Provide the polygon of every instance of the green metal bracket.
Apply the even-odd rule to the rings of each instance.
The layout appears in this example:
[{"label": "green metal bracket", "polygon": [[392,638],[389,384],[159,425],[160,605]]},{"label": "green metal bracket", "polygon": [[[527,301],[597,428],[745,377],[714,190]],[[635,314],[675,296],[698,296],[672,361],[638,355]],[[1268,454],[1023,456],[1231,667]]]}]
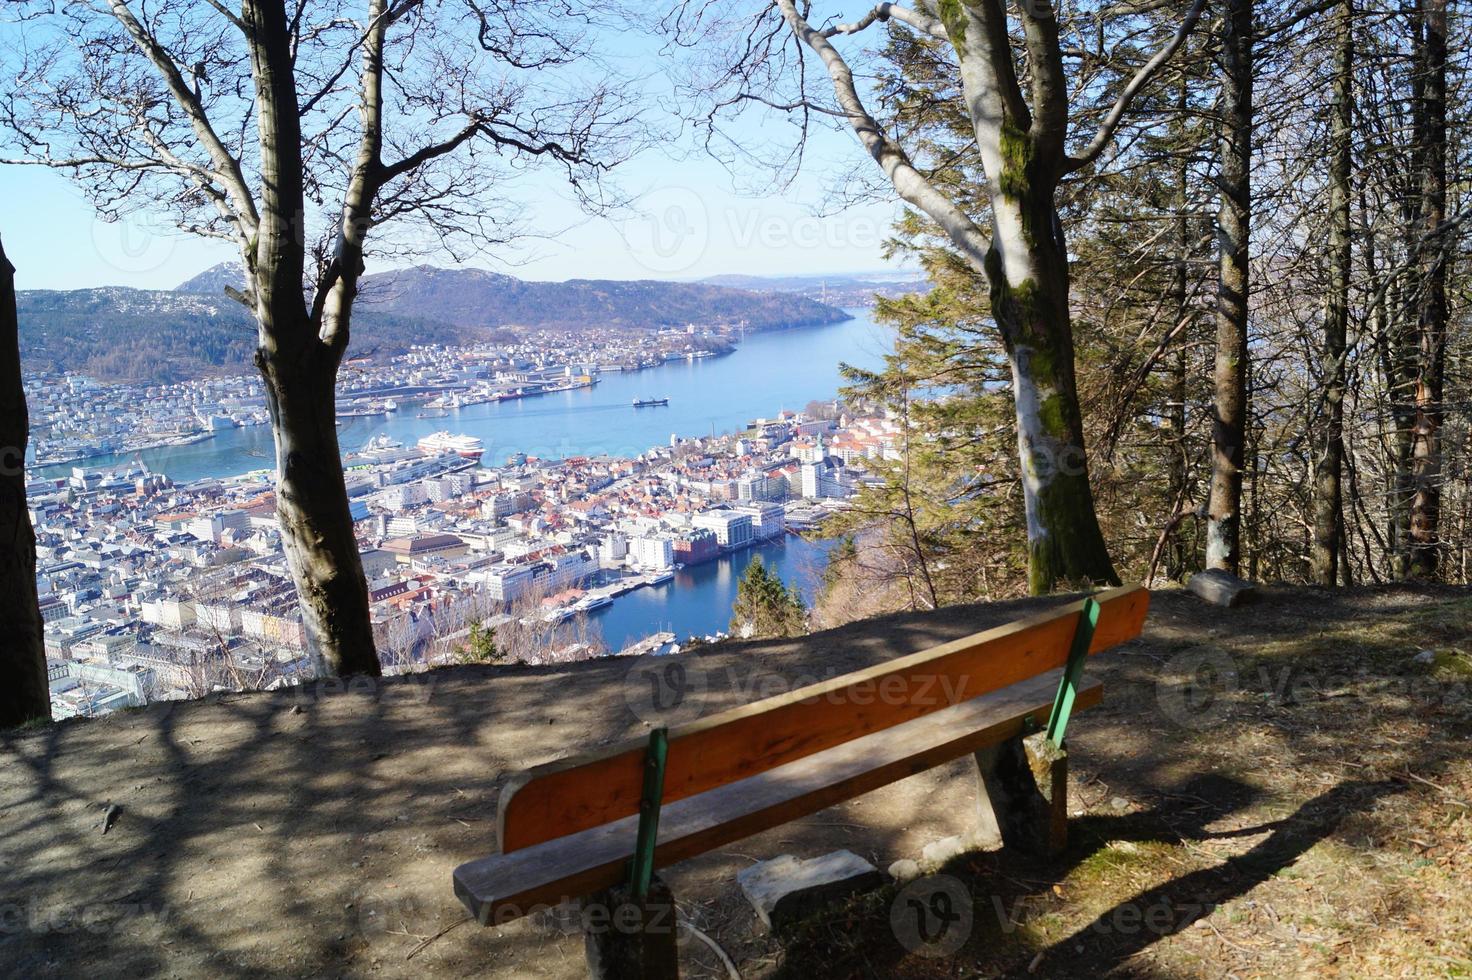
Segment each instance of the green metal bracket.
[{"label": "green metal bracket", "polygon": [[641,903],[647,897],[652,880],[654,860],[662,801],[668,748],[668,733],[665,727],[651,730],[644,763],[643,786],[639,810],[639,820],[635,852],[630,865],[629,878],[634,900]]},{"label": "green metal bracket", "polygon": [[1100,614],[1100,605],[1092,598],[1086,598],[1075,632],[1067,661],[1049,718],[1046,732],[1047,740],[1061,748],[1070,716],[1077,696],[1078,686]]}]

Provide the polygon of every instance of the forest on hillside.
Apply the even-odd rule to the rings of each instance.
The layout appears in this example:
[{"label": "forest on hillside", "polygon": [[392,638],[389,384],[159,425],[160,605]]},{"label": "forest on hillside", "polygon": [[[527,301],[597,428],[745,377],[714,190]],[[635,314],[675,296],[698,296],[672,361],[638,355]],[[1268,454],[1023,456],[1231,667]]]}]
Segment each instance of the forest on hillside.
[{"label": "forest on hillside", "polygon": [[[362,309],[355,321],[351,353],[399,353],[414,345],[454,345],[513,342],[519,330],[547,329],[573,331],[607,327],[644,330],[700,325],[745,325],[751,332],[839,322],[848,315],[836,308],[794,295],[756,292],[699,283],[576,280],[565,282],[532,282],[479,270],[458,270],[418,267],[364,276]],[[213,374],[250,372],[257,341],[252,312],[225,294],[224,286],[244,285],[238,273],[213,269],[171,291],[105,288],[68,291],[20,290],[17,299],[25,366],[30,371],[78,371],[106,381],[171,382]]]},{"label": "forest on hillside", "polygon": [[[883,372],[852,372],[847,398],[907,419],[905,459],[885,464],[888,480],[828,530],[849,537],[824,620],[1019,593],[1036,581],[1039,510],[1030,498],[1049,461],[1018,442],[1018,383],[1039,366],[1036,324],[997,322],[1017,290],[957,235],[955,209],[996,225],[997,203],[1036,190],[1029,229],[1067,252],[1067,269],[1041,288],[1067,330],[1055,349],[1073,369],[1039,377],[1045,403],[1050,390],[1088,481],[1072,494],[1096,515],[1108,556],[1086,576],[1166,583],[1211,566],[1266,580],[1350,585],[1416,577],[1469,582],[1472,505],[1472,340],[1468,253],[1468,54],[1465,10],[1432,0],[1407,5],[1230,1],[1213,5],[1183,34],[1181,7],[1153,5],[1110,38],[1106,58],[1073,48],[1103,13],[1072,11],[1057,77],[1073,97],[1065,112],[1070,148],[1035,141],[1012,188],[998,186],[980,122],[967,112],[966,56],[931,23],[897,14],[870,28],[869,48],[827,20],[826,36],[876,78],[866,110],[941,197],[912,206],[895,247],[923,263],[936,287],[927,295],[880,301],[879,314],[898,329],[898,346]],[[1014,95],[1027,94],[1033,134],[1041,128],[1039,40],[1029,33],[1011,42],[1026,55]],[[1180,43],[1167,64],[1117,113],[1146,53],[1172,36]],[[1089,521],[1055,524],[1088,539]],[[1107,133],[1108,147],[1081,163]]]}]

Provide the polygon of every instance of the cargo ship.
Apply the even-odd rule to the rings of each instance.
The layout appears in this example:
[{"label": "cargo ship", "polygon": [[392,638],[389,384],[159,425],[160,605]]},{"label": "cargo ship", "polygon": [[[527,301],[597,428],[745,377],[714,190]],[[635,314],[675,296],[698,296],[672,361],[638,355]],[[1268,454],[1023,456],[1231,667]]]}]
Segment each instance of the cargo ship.
[{"label": "cargo ship", "polygon": [[484,445],[480,439],[465,435],[453,435],[446,431],[440,431],[420,439],[417,445],[423,451],[431,453],[453,452],[465,459],[480,460],[484,452]]},{"label": "cargo ship", "polygon": [[639,399],[635,398],[633,402],[633,408],[639,408],[661,406],[667,406],[669,402],[668,398],[649,398]]}]

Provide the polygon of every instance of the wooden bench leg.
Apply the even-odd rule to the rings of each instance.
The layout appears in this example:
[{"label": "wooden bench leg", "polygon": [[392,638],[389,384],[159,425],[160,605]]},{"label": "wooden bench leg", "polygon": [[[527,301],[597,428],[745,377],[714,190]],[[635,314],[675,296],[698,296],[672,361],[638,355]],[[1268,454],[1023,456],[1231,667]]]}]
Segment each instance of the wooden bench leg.
[{"label": "wooden bench leg", "polygon": [[629,887],[624,885],[594,893],[582,901],[582,927],[584,932],[586,957],[591,980],[679,980],[675,901],[667,885],[656,875],[652,880],[646,901],[641,905],[633,901]]},{"label": "wooden bench leg", "polygon": [[1008,846],[1039,856],[1051,856],[1063,850],[1067,843],[1067,754],[1039,734],[1025,739],[1018,737],[974,753],[978,776],[978,843],[984,847]]}]

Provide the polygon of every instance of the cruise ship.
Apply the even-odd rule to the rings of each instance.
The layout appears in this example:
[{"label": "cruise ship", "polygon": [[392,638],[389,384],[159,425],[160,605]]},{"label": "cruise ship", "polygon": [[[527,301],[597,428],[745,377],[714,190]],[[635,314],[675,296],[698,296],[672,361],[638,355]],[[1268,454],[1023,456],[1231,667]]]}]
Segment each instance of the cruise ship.
[{"label": "cruise ship", "polygon": [[484,452],[484,445],[480,439],[465,435],[453,435],[446,431],[440,431],[419,440],[417,444],[422,451],[433,453],[451,451],[466,459],[479,460]]}]

